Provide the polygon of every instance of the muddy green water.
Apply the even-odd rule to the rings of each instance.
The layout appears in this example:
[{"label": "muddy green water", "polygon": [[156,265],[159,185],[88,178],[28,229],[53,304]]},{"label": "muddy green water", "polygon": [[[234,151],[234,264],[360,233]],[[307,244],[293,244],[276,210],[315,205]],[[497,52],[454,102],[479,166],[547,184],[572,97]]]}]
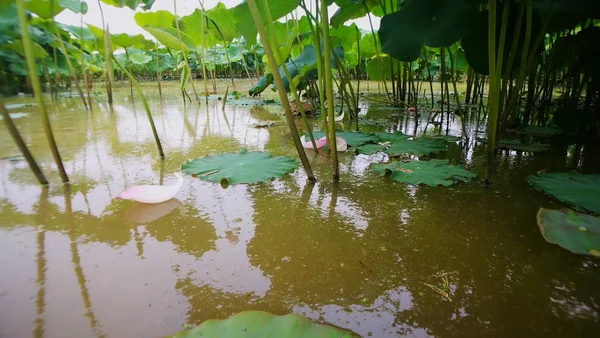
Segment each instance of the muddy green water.
[{"label": "muddy green water", "polygon": [[[159,100],[153,85],[146,90],[167,158],[161,163],[140,100],[128,98],[128,87],[118,91],[112,110],[106,103],[95,103],[92,114],[85,113],[78,99],[60,98],[52,115],[54,131],[72,183],[68,188],[62,188],[34,107],[11,110],[28,114],[15,121],[52,184],[48,190],[39,187],[24,161],[0,160],[0,337],[160,337],[212,318],[224,318],[244,310],[263,310],[277,314],[298,313],[315,320],[347,328],[366,337],[485,337],[592,337],[600,334],[600,265],[597,259],[575,255],[544,241],[537,228],[535,216],[539,207],[560,208],[561,204],[529,188],[524,177],[541,169],[564,169],[576,160],[566,147],[541,156],[503,152],[494,189],[486,189],[477,181],[445,188],[414,187],[386,181],[368,170],[368,164],[386,159],[381,155],[370,156],[343,154],[340,160],[341,182],[333,185],[326,156],[309,154],[319,183],[309,184],[302,169],[270,183],[232,186],[226,189],[188,176],[176,198],[157,206],[112,199],[130,185],[171,183],[184,160],[244,147],[297,157],[278,107],[228,106],[223,113],[218,102],[185,108],[175,89]],[[470,144],[467,150],[454,143],[440,158],[454,158],[481,176],[484,172],[484,147]],[[4,126],[0,123],[0,158],[19,154]],[[254,129],[249,124],[272,119],[278,123],[270,129]],[[411,133],[414,124],[395,117],[396,127]],[[460,125],[450,124],[451,133],[460,134]],[[9,102],[28,102],[31,98],[13,98]]]}]

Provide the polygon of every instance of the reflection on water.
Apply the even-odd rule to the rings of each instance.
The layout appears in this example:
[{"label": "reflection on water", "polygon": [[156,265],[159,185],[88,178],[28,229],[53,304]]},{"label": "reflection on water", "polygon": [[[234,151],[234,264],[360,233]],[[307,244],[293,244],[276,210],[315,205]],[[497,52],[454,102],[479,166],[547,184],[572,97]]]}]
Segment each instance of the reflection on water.
[{"label": "reflection on water", "polygon": [[[586,165],[576,148],[559,148],[549,156],[504,152],[498,164],[499,172],[494,190],[486,190],[476,181],[447,188],[428,188],[391,184],[368,170],[369,163],[387,161],[386,155],[340,155],[341,182],[332,183],[326,155],[309,153],[319,182],[311,184],[301,170],[276,181],[262,184],[222,187],[189,177],[175,198],[155,206],[113,199],[124,188],[139,184],[172,184],[172,174],[188,159],[243,148],[296,157],[278,107],[229,106],[223,111],[219,102],[185,107],[177,95],[149,99],[167,158],[159,160],[151,131],[139,102],[125,99],[125,89],[112,107],[100,102],[90,114],[81,108],[77,99],[59,99],[52,121],[72,184],[41,189],[24,162],[0,160],[0,337],[155,337],[176,332],[186,324],[197,324],[209,318],[223,318],[244,310],[263,310],[278,314],[293,312],[352,330],[364,336],[386,337],[554,335],[589,336],[600,330],[599,265],[596,260],[571,254],[545,242],[538,232],[534,216],[538,207],[558,207],[562,205],[530,189],[523,177],[542,168],[561,169],[571,165]],[[23,109],[27,116],[15,121],[43,169],[54,183],[59,180],[33,107]],[[453,158],[480,174],[484,173],[484,149],[471,141],[451,144],[442,158]],[[434,130],[423,121],[400,115],[390,117],[387,130],[401,130],[410,134]],[[5,130],[1,129],[0,159],[19,154]],[[428,286],[444,287],[436,276],[443,271],[456,272],[447,286],[450,300]],[[280,121],[270,128],[253,128],[249,125],[265,120]],[[460,121],[450,121],[449,132],[460,135]],[[385,126],[369,125],[364,130],[383,130]],[[379,114],[365,108],[366,116],[372,119]],[[468,132],[475,133],[477,122],[469,123]]]}]

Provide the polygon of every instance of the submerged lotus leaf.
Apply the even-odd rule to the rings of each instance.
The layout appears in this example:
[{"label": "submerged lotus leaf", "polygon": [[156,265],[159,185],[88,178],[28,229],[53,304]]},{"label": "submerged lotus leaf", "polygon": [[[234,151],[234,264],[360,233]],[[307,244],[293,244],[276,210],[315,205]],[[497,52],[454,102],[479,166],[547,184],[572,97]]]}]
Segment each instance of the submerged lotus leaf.
[{"label": "submerged lotus leaf", "polygon": [[554,197],[559,200],[570,204],[580,209],[584,209],[595,213],[600,214],[600,175],[596,174],[581,174],[574,171],[568,172],[539,173],[528,177],[529,183],[536,189]]},{"label": "submerged lotus leaf", "polygon": [[569,209],[559,210],[555,210],[540,208],[537,214],[537,223],[540,231],[547,242],[558,245],[576,254],[589,254],[597,257],[600,256],[600,218],[576,212]]},{"label": "submerged lotus leaf", "polygon": [[407,183],[416,186],[423,184],[430,186],[436,186],[440,185],[449,186],[459,181],[468,182],[477,175],[465,169],[461,166],[448,165],[447,161],[434,159],[429,161],[419,161],[413,160],[406,162],[392,162],[380,164],[372,164],[370,168],[383,176],[388,177],[392,180]]},{"label": "submerged lotus leaf", "polygon": [[300,315],[294,314],[290,314],[283,316],[276,316],[266,312],[260,311],[246,311],[222,320],[207,320],[195,328],[175,334],[172,338],[222,337],[282,337],[305,338],[330,338],[356,337],[350,332],[327,325],[314,323],[308,319]]},{"label": "submerged lotus leaf", "polygon": [[[376,143],[379,141],[379,137],[372,133],[349,132],[345,131],[336,131],[336,136],[343,138],[345,140],[349,147],[358,147],[365,144],[370,143]],[[313,131],[313,136],[316,138],[321,138],[326,135],[321,131]]]},{"label": "submerged lotus leaf", "polygon": [[265,182],[282,176],[287,173],[291,173],[297,166],[296,161],[290,157],[282,156],[272,157],[270,153],[266,152],[249,152],[242,148],[238,153],[226,153],[195,159],[182,164],[182,171],[187,174],[194,175],[202,180],[210,181],[215,183],[224,182],[231,184]]},{"label": "submerged lotus leaf", "polygon": [[436,140],[430,140],[421,138],[419,139],[410,140],[407,138],[398,138],[397,140],[393,141],[389,149],[385,150],[387,154],[393,157],[399,156],[403,154],[412,154],[416,156],[428,156],[434,153],[438,153],[446,150],[445,142]]}]

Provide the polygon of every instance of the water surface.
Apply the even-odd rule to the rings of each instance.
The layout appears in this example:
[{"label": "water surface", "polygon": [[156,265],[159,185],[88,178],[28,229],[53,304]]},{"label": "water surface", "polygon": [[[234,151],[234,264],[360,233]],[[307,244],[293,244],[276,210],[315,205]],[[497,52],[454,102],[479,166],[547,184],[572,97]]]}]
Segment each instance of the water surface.
[{"label": "water surface", "polygon": [[[319,182],[310,184],[302,170],[269,183],[223,187],[187,176],[176,198],[159,205],[146,205],[112,199],[125,188],[137,184],[170,184],[184,160],[244,148],[297,157],[279,107],[227,106],[223,112],[220,101],[184,106],[175,89],[160,99],[151,85],[146,90],[167,158],[160,161],[141,102],[128,96],[128,87],[118,91],[112,109],[100,96],[91,113],[85,112],[78,99],[60,98],[52,112],[52,123],[72,184],[62,187],[34,107],[17,109],[28,116],[14,120],[52,184],[49,189],[40,189],[25,162],[12,157],[19,153],[2,124],[0,134],[0,250],[0,337],[159,337],[212,318],[224,318],[244,310],[262,310],[277,314],[297,313],[372,337],[593,336],[600,332],[600,267],[597,259],[574,255],[544,241],[535,224],[538,207],[559,208],[563,205],[529,188],[525,176],[541,169],[561,170],[577,162],[566,147],[541,155],[503,152],[493,189],[485,189],[479,180],[446,188],[414,187],[388,181],[368,170],[368,163],[386,161],[385,155],[340,155],[341,182],[333,184],[326,155],[308,153]],[[470,142],[465,150],[462,144],[452,144],[439,158],[455,159],[481,176],[485,173],[483,147]],[[394,115],[386,118],[394,128],[410,133],[415,131],[413,118]],[[254,122],[277,120],[275,127],[264,129],[249,127]],[[451,134],[460,135],[460,126],[456,120],[448,126]],[[371,119],[383,114],[364,106],[363,112]],[[384,130],[383,125],[370,125],[363,130]],[[9,100],[22,103],[30,98]],[[418,134],[426,126],[417,125]]]}]

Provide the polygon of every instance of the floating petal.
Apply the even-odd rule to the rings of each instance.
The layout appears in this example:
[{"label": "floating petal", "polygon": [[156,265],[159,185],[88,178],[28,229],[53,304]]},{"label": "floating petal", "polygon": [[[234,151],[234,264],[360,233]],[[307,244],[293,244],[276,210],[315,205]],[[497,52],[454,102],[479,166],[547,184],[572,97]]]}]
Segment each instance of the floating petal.
[{"label": "floating petal", "polygon": [[143,203],[153,204],[167,201],[173,198],[181,188],[183,183],[183,176],[179,173],[174,173],[178,180],[177,180],[176,184],[168,186],[152,185],[142,185],[130,187],[117,196],[116,199],[132,200]]}]

